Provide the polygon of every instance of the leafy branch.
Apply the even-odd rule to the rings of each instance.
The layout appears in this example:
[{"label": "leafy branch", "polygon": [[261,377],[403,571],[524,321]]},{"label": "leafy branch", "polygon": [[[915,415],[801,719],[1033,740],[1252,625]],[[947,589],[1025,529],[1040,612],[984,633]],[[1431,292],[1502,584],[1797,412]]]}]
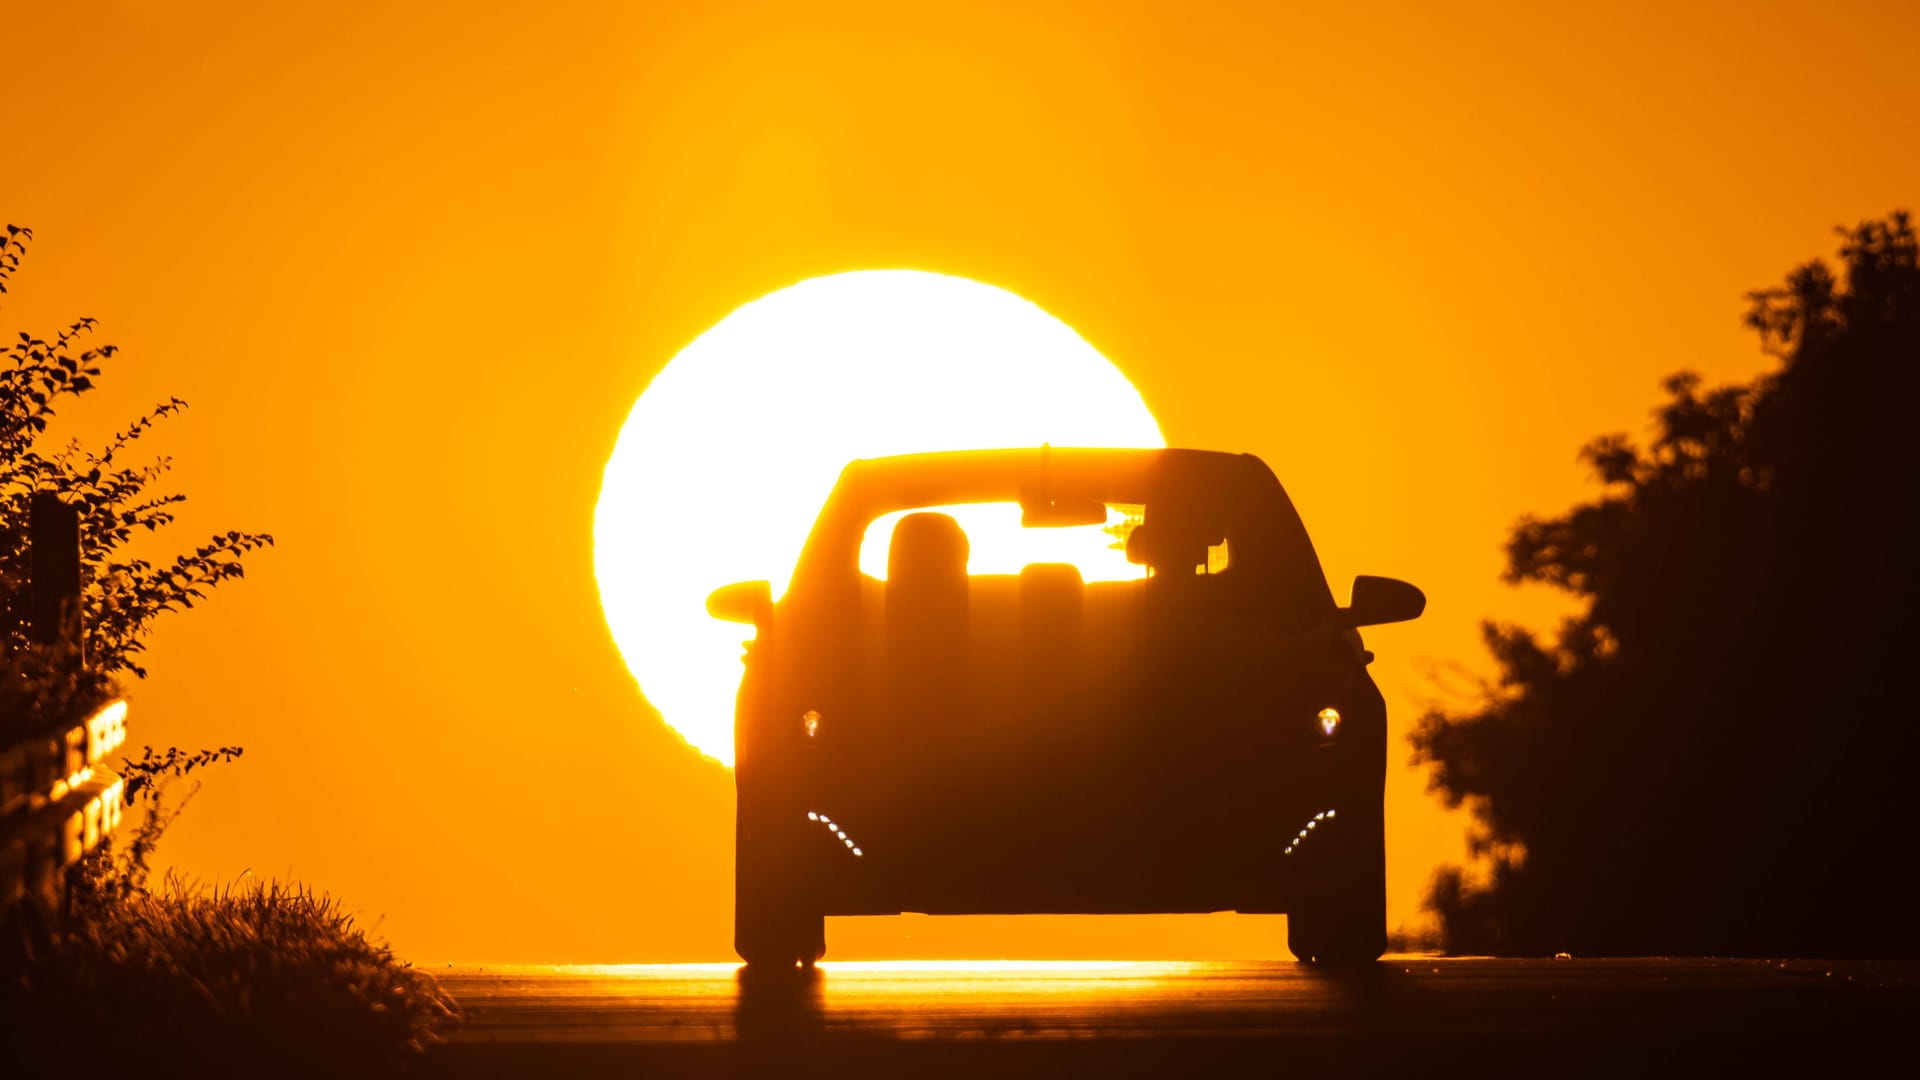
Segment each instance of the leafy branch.
[{"label": "leafy branch", "polygon": [[[230,530],[167,562],[127,557],[123,550],[138,534],[155,532],[173,523],[184,495],[157,488],[172,466],[166,456],[131,465],[124,460],[144,436],[188,407],[179,397],[161,401],[94,449],[75,442],[44,452],[37,443],[62,405],[95,389],[105,367],[119,352],[113,344],[89,345],[98,322],[83,316],[47,339],[21,330],[0,352],[0,656],[3,660],[0,713],[9,726],[86,710],[113,695],[115,675],[146,676],[138,658],[155,621],[165,613],[192,608],[220,583],[244,577],[244,556],[274,544],[271,534]],[[36,643],[27,633],[31,562],[28,523],[33,496],[50,491],[80,512],[83,585],[79,601],[87,664],[78,670],[78,651]],[[10,224],[0,236],[0,294],[5,294],[33,232]]]}]

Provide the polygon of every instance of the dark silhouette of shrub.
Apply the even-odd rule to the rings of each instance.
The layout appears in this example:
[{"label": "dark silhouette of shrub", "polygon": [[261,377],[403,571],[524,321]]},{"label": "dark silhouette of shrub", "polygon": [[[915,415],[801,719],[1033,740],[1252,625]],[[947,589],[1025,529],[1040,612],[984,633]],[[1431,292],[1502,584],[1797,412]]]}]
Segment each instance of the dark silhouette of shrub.
[{"label": "dark silhouette of shrub", "polygon": [[403,1074],[457,1017],[456,1007],[430,976],[400,961],[332,898],[304,886],[244,876],[230,885],[206,888],[170,875],[156,885],[149,881],[148,855],[191,796],[169,801],[163,795],[167,780],[231,753],[229,749],[194,755],[148,755],[147,812],[124,848],[99,847],[74,868],[62,928],[44,940],[0,988],[0,1012],[15,1029],[0,1060],[57,1071],[82,1046],[91,1058],[127,1067],[158,1066],[163,1075],[243,1076],[265,1072],[289,1076],[382,1076]]},{"label": "dark silhouette of shrub", "polygon": [[[330,898],[296,884],[246,879],[226,887],[204,888],[173,877],[150,883],[151,852],[191,795],[169,802],[168,783],[242,754],[233,746],[192,752],[151,749],[119,763],[127,803],[146,809],[129,837],[103,843],[70,869],[62,917],[47,920],[36,902],[21,903],[0,924],[0,1021],[0,1060],[31,1075],[55,1075],[85,1058],[121,1071],[158,1068],[162,1075],[368,1076],[401,1073],[454,1016],[453,1005],[428,976],[401,962]],[[184,495],[150,490],[169,468],[167,459],[130,467],[120,460],[154,425],[186,407],[177,397],[155,407],[94,452],[72,443],[50,454],[36,448],[59,402],[91,391],[114,347],[81,348],[95,321],[81,318],[48,341],[22,332],[0,360],[0,670],[0,736],[32,734],[72,720],[115,695],[121,674],[143,677],[144,637],[161,613],[193,607],[214,585],[243,576],[242,556],[274,542],[264,533],[227,532],[166,564],[123,556],[122,549],[136,532],[167,526]],[[42,642],[29,633],[29,505],[43,491],[80,510],[83,583],[77,622],[83,641]],[[31,231],[9,224],[0,240],[0,295],[6,292]]]},{"label": "dark silhouette of shrub", "polygon": [[[122,550],[137,532],[157,530],[171,523],[184,495],[153,490],[171,466],[167,458],[131,465],[124,462],[135,444],[157,424],[187,407],[178,397],[159,404],[95,450],[73,443],[45,453],[37,445],[60,403],[92,391],[105,365],[118,351],[112,344],[84,347],[97,322],[83,317],[47,340],[19,331],[0,359],[0,687],[0,733],[24,733],[63,721],[110,698],[118,675],[145,676],[138,659],[152,625],[161,614],[192,607],[212,586],[244,576],[243,555],[274,543],[270,534],[229,531],[166,563],[127,557]],[[71,646],[42,644],[29,636],[26,616],[30,575],[29,505],[35,493],[52,492],[81,511],[81,558],[84,580],[79,621],[85,640],[85,665]],[[0,238],[0,296],[6,293],[32,230],[9,224]]]},{"label": "dark silhouette of shrub", "polygon": [[1416,762],[1432,764],[1431,787],[1476,814],[1475,851],[1492,863],[1484,884],[1448,867],[1428,895],[1453,951],[1494,953],[1912,955],[1910,906],[1916,893],[1914,771],[1920,767],[1920,714],[1909,695],[1916,643],[1916,407],[1920,348],[1920,270],[1908,214],[1841,230],[1841,276],[1818,260],[1793,271],[1782,286],[1752,293],[1748,322],[1781,364],[1749,384],[1706,389],[1693,373],[1669,377],[1651,446],[1605,435],[1582,451],[1605,490],[1559,517],[1521,520],[1509,537],[1507,580],[1553,584],[1586,602],[1551,640],[1516,626],[1483,626],[1501,674],[1472,709],[1429,712],[1412,736]]}]

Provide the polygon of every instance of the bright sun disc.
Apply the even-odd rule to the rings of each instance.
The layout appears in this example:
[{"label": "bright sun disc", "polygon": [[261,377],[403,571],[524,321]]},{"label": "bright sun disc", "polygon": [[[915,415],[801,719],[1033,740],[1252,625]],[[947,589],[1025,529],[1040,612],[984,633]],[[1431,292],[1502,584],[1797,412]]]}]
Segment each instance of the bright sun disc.
[{"label": "bright sun disc", "polygon": [[1163,447],[1157,423],[1125,376],[1069,327],[1013,293],[966,279],[916,271],[857,271],[807,280],[742,306],[677,354],[635,403],[606,468],[595,520],[595,568],[606,618],[628,666],[648,700],[691,745],[724,763],[731,764],[734,698],[742,668],[740,642],[752,630],[710,619],[704,608],[709,591],[733,581],[767,579],[781,595],[815,516],[843,466],[854,459],[939,450],[1056,446]]}]

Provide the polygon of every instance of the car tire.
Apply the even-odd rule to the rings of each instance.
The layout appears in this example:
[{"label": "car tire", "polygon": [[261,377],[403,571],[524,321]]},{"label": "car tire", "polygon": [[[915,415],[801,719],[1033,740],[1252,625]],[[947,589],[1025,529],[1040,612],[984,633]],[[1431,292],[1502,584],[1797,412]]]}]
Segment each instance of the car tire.
[{"label": "car tire", "polygon": [[735,950],[748,965],[756,967],[789,968],[797,965],[811,967],[825,954],[824,917],[819,915],[808,916],[790,912],[760,912],[736,909]]},{"label": "car tire", "polygon": [[1321,887],[1288,911],[1288,947],[1298,960],[1321,965],[1371,964],[1386,951],[1383,815],[1377,811],[1369,818],[1350,819],[1356,828],[1340,847],[1340,860]]},{"label": "car tire", "polygon": [[824,915],[801,902],[793,882],[774,865],[775,860],[762,853],[744,827],[736,827],[736,881],[734,947],[737,953],[749,966],[785,967],[814,965],[825,953]]}]

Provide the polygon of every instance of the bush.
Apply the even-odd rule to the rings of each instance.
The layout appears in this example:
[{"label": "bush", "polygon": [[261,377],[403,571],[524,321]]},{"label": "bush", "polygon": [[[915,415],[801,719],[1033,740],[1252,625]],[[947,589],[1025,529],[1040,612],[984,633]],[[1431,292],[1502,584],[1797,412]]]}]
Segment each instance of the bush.
[{"label": "bush", "polygon": [[40,934],[1,993],[0,1014],[13,1024],[26,1060],[56,1067],[81,1055],[134,1068],[147,1063],[164,1065],[169,1075],[389,1075],[402,1071],[456,1018],[455,1006],[429,976],[401,962],[333,899],[297,884],[250,879],[211,889],[171,877],[150,889],[146,856],[180,809],[156,803],[123,851],[102,846],[75,868],[60,931]]},{"label": "bush", "polygon": [[[147,816],[123,849],[103,844],[70,872],[64,912],[50,921],[33,901],[13,906],[0,939],[0,1064],[45,1066],[23,1075],[52,1075],[94,1061],[120,1072],[159,1067],[164,1075],[363,1075],[395,1072],[420,1052],[455,1015],[452,1003],[428,976],[399,961],[331,898],[300,885],[252,880],[210,889],[171,877],[149,888],[151,850],[184,803],[167,808],[166,781],[241,754],[237,746],[191,753],[171,749],[122,762],[127,803],[147,806]],[[159,615],[191,608],[219,584],[244,577],[243,557],[274,543],[265,533],[228,531],[167,562],[130,558],[125,549],[137,533],[167,527],[185,496],[155,490],[170,462],[126,463],[142,436],[186,407],[177,397],[159,403],[95,450],[73,443],[45,452],[39,444],[58,406],[91,391],[117,349],[108,344],[85,347],[96,322],[83,317],[46,340],[23,331],[0,349],[0,736],[35,733],[74,720],[120,692],[120,676],[145,677],[139,656]],[[82,578],[70,639],[48,643],[29,633],[31,505],[49,492],[79,513]],[[5,294],[32,232],[15,224],[0,231],[0,296]]]},{"label": "bush", "polygon": [[[244,557],[274,544],[271,534],[229,530],[186,553],[160,562],[130,557],[127,547],[138,533],[158,531],[173,523],[185,495],[158,489],[172,465],[168,458],[130,464],[144,437],[188,406],[176,397],[157,404],[95,449],[73,442],[55,449],[41,445],[58,408],[92,391],[118,351],[111,343],[87,347],[97,323],[82,317],[45,339],[27,331],[14,332],[0,351],[0,736],[34,734],[90,711],[119,693],[118,676],[146,677],[140,657],[154,623],[162,614],[189,609],[220,584],[245,577]],[[31,578],[30,507],[36,496],[50,493],[79,513],[83,586],[74,615],[80,640],[48,645],[29,635],[27,612]],[[0,296],[4,296],[33,234],[30,229],[9,223],[0,228]]]}]

